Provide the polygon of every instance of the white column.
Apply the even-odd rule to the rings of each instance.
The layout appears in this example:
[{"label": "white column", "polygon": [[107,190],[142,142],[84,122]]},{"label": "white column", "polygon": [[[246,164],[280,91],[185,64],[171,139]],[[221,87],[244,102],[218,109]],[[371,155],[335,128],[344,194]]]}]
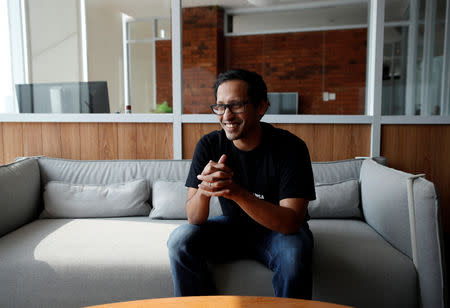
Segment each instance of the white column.
[{"label": "white column", "polygon": [[410,21],[408,35],[407,63],[406,85],[405,106],[405,115],[415,115],[416,93],[416,81],[417,65],[416,67],[417,59],[418,37],[418,15],[419,11],[418,9],[419,5],[417,0],[410,0],[410,7],[409,11],[410,17]]},{"label": "white column", "polygon": [[122,33],[123,55],[123,79],[124,85],[123,83],[124,89],[124,105],[122,106],[124,113],[126,109],[126,106],[130,104],[129,85],[129,63],[128,40],[128,22],[132,20],[133,18],[123,13],[122,14]]},{"label": "white column", "polygon": [[382,74],[383,52],[384,28],[384,20],[385,0],[371,0],[369,3],[369,16],[368,39],[368,54],[367,85],[366,108],[366,114],[372,116],[371,139],[371,143],[370,156],[379,156],[381,149],[381,108]]},{"label": "white column", "polygon": [[174,156],[173,159],[182,159],[182,110],[183,106],[182,99],[182,22],[182,11],[181,0],[171,0],[172,18],[171,22],[172,28],[172,76],[173,98],[173,152]]},{"label": "white column", "polygon": [[29,79],[28,63],[26,37],[26,21],[22,19],[25,16],[23,11],[24,9],[24,2],[20,1],[8,0],[7,5],[9,21],[9,30],[10,44],[6,42],[11,58],[12,90],[13,94],[13,106],[6,107],[15,113],[19,111],[17,99],[15,92],[15,88],[14,84],[21,83],[27,83]]},{"label": "white column", "polygon": [[153,76],[152,77],[154,81],[153,84],[153,109],[156,109],[157,105],[157,84],[156,57],[156,47],[158,35],[157,30],[157,26],[158,22],[156,17],[153,20],[153,31],[152,52],[152,72]]},{"label": "white column", "polygon": [[423,49],[421,87],[421,111],[420,115],[431,115],[433,105],[437,103],[431,101],[430,89],[430,85],[432,78],[432,68],[434,52],[435,35],[435,31],[434,27],[435,25],[436,9],[436,0],[425,0],[426,5],[425,18],[424,36]]},{"label": "white column", "polygon": [[80,0],[79,4],[80,28],[79,26],[80,33],[79,38],[80,36],[81,56],[81,62],[80,60],[81,66],[81,80],[87,82],[88,80],[88,69],[87,38],[87,34],[86,11],[86,0]]},{"label": "white column", "polygon": [[440,115],[450,115],[450,0],[446,0],[446,16],[445,33],[445,37],[443,57],[443,70],[442,75],[441,96]]}]

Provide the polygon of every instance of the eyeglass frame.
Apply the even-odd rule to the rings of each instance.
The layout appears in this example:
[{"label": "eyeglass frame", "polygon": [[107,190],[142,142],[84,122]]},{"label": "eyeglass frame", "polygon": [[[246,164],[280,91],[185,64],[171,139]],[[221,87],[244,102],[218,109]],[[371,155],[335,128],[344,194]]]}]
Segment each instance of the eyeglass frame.
[{"label": "eyeglass frame", "polygon": [[[246,109],[246,105],[251,101],[248,100],[244,102],[236,102],[228,104],[214,104],[210,105],[210,108],[214,114],[218,115],[222,115],[225,114],[227,107],[231,113],[234,114],[240,114],[244,113]],[[239,112],[233,112],[232,109],[233,107],[241,105],[242,103],[242,107],[244,107],[243,111]],[[214,111],[214,107],[223,107],[224,109],[223,113],[217,113]]]}]

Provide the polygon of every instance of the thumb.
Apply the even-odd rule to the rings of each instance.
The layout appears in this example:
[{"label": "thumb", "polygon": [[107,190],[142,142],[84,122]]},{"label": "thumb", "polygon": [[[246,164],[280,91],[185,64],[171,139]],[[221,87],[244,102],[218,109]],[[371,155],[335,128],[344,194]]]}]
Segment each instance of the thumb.
[{"label": "thumb", "polygon": [[218,162],[220,164],[224,164],[226,160],[227,156],[224,154],[223,153]]}]

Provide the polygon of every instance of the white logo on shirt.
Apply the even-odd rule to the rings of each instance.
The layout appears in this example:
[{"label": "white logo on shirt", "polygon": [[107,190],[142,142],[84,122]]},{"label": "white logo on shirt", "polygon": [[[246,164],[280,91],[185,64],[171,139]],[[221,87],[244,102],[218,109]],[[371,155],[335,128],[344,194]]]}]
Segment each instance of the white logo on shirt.
[{"label": "white logo on shirt", "polygon": [[260,199],[264,200],[264,195],[255,193],[254,192],[254,196]]}]

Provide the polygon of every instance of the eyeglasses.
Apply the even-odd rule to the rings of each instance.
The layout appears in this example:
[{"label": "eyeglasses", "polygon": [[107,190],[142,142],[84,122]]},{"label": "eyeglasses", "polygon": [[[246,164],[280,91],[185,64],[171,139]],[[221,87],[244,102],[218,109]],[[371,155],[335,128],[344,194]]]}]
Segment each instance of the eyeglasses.
[{"label": "eyeglasses", "polygon": [[213,112],[214,113],[218,115],[223,115],[228,107],[229,111],[233,114],[239,114],[245,112],[245,106],[250,102],[248,101],[245,102],[238,102],[227,104],[216,104],[210,105],[210,107]]}]

